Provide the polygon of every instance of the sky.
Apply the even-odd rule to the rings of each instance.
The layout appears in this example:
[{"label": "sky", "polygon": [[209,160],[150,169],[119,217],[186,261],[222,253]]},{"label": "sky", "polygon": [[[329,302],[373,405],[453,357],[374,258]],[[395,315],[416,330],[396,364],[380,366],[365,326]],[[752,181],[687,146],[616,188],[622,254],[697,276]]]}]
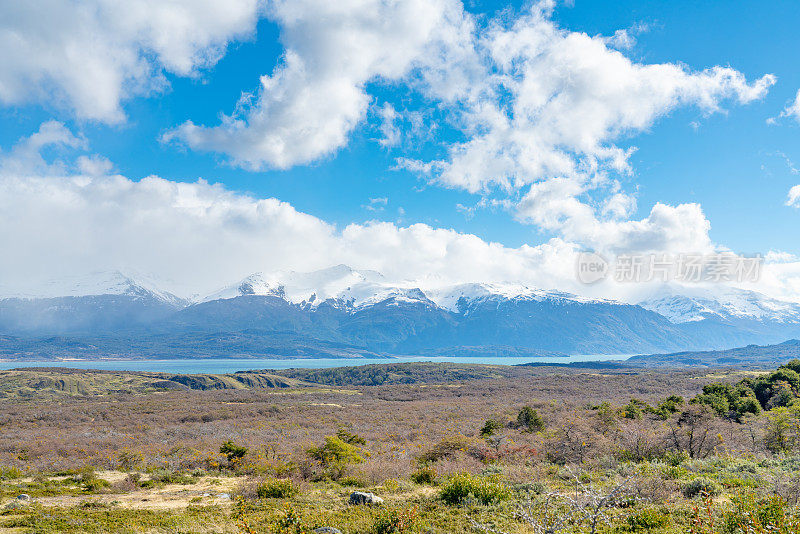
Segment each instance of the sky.
[{"label": "sky", "polygon": [[800,73],[793,58],[800,12],[796,2],[585,1],[516,3],[446,0],[297,0],[49,1],[42,3],[11,2],[0,6],[0,216],[0,284],[7,293],[51,278],[111,269],[147,274],[181,294],[205,294],[256,271],[321,269],[338,263],[383,272],[387,277],[445,283],[510,281],[631,301],[641,293],[611,282],[585,286],[575,278],[576,257],[583,251],[594,251],[609,259],[636,254],[760,254],[767,259],[755,289],[777,297],[800,301],[800,146]]}]

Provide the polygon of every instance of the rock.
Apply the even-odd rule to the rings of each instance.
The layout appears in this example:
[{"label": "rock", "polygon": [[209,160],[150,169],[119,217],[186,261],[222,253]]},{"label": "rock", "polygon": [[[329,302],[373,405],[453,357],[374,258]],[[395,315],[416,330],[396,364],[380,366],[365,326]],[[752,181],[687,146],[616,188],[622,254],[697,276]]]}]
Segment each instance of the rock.
[{"label": "rock", "polygon": [[326,526],[324,527],[319,527],[314,529],[312,533],[319,534],[342,534],[341,531],[335,528]]},{"label": "rock", "polygon": [[31,499],[30,495],[26,494],[21,494],[16,497],[17,500],[22,501],[29,502]]},{"label": "rock", "polygon": [[383,504],[383,499],[374,495],[373,493],[367,492],[362,492],[356,491],[352,492],[349,498],[349,504],[356,505],[378,505]]},{"label": "rock", "polygon": [[230,494],[226,493],[220,493],[217,497],[220,499],[226,500],[230,500]]}]

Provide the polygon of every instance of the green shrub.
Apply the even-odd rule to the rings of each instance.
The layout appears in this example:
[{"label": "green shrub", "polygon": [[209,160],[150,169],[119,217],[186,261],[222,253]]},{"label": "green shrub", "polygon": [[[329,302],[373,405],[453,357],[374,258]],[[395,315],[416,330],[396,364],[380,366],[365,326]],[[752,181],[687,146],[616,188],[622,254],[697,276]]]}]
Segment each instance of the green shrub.
[{"label": "green shrub", "polygon": [[365,479],[360,477],[354,476],[346,476],[348,477],[343,477],[338,480],[339,484],[346,487],[360,487],[362,488],[367,486],[367,483]]},{"label": "green shrub", "polygon": [[366,445],[366,440],[362,437],[357,434],[349,432],[347,429],[341,428],[337,431],[337,437],[344,442],[353,445]]},{"label": "green shrub", "polygon": [[710,479],[703,477],[698,477],[689,482],[684,486],[683,491],[684,495],[688,498],[692,498],[699,495],[715,496],[720,494],[722,490],[721,486],[716,482]]},{"label": "green shrub", "polygon": [[246,455],[248,449],[246,447],[237,445],[230,440],[228,440],[220,447],[219,452],[225,455],[229,463],[234,463],[240,460]]},{"label": "green shrub", "polygon": [[659,403],[655,411],[656,414],[663,419],[667,419],[672,414],[677,413],[685,402],[683,397],[676,395],[670,395],[663,401]]},{"label": "green shrub", "polygon": [[684,451],[667,451],[663,457],[664,462],[670,466],[674,467],[678,467],[690,458],[688,454]]},{"label": "green shrub", "polygon": [[13,479],[22,478],[24,474],[21,470],[15,467],[0,467],[0,480],[6,480]]},{"label": "green shrub", "polygon": [[536,410],[529,406],[525,406],[520,411],[517,417],[516,424],[517,427],[525,431],[532,432],[537,432],[543,430],[545,426],[543,419],[541,418]]},{"label": "green shrub", "polygon": [[287,479],[271,479],[260,482],[256,488],[256,496],[261,499],[274,498],[291,498],[297,495],[299,491],[292,481]]},{"label": "green shrub", "polygon": [[485,477],[478,477],[468,474],[459,474],[450,478],[442,488],[440,496],[444,502],[451,505],[460,504],[466,499],[471,496],[483,504],[488,504],[501,501],[511,497],[511,492],[509,488],[502,484]]},{"label": "green shrub", "polygon": [[348,443],[335,436],[329,436],[325,438],[325,444],[318,447],[312,447],[307,450],[307,454],[321,465],[325,469],[327,476],[334,480],[342,478],[349,467],[363,462],[364,458],[362,454],[366,455],[361,449],[355,445]]},{"label": "green shrub", "polygon": [[742,532],[753,533],[796,534],[800,525],[796,518],[791,517],[784,500],[777,496],[761,498],[751,492],[735,494],[731,499],[732,507],[725,513],[724,520],[725,532],[732,534]]},{"label": "green shrub", "polygon": [[290,506],[286,506],[269,524],[270,528],[268,532],[275,534],[310,534],[314,532],[299,512],[294,508]]},{"label": "green shrub", "polygon": [[650,412],[654,409],[647,404],[637,399],[631,399],[629,403],[620,409],[620,416],[627,419],[641,419],[644,412]]},{"label": "green shrub", "polygon": [[198,479],[194,476],[169,470],[158,470],[151,473],[149,482],[151,486],[155,484],[176,484],[187,485],[196,483]]},{"label": "green shrub", "polygon": [[480,435],[483,437],[489,437],[493,435],[496,431],[502,428],[502,424],[496,420],[492,419],[488,419],[480,430]]},{"label": "green shrub", "polygon": [[646,508],[626,517],[627,530],[634,531],[647,531],[655,529],[660,529],[666,527],[670,522],[670,516],[662,511],[651,508]]},{"label": "green shrub", "polygon": [[398,534],[411,531],[417,519],[417,511],[414,507],[409,509],[385,509],[377,518],[372,531],[376,534]]},{"label": "green shrub", "polygon": [[94,478],[84,482],[83,487],[86,492],[93,493],[99,492],[103,489],[108,488],[111,484],[106,480],[99,478]]},{"label": "green shrub", "polygon": [[432,467],[422,467],[413,473],[412,473],[410,477],[412,481],[418,484],[433,484],[437,478],[437,474],[436,470]]}]

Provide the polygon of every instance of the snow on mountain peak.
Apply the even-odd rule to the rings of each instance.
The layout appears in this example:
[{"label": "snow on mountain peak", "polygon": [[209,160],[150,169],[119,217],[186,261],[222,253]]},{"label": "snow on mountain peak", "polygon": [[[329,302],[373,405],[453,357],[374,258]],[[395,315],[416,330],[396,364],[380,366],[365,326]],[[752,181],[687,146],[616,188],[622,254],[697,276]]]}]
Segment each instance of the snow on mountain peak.
[{"label": "snow on mountain peak", "polygon": [[710,318],[726,320],[743,320],[772,321],[780,323],[800,323],[800,304],[778,300],[756,292],[725,286],[707,287],[703,286],[693,287],[682,287],[664,286],[648,298],[639,303],[644,308],[662,315],[675,324],[701,321]]},{"label": "snow on mountain peak", "polygon": [[316,305],[329,299],[347,301],[362,301],[372,296],[384,287],[382,274],[372,271],[357,271],[343,264],[329,268],[310,272],[280,271],[272,273],[254,273],[240,282],[216,292],[201,300],[207,301],[232,298],[245,295],[277,296],[293,303],[309,303]]},{"label": "snow on mountain peak", "polygon": [[344,265],[339,265],[331,268],[305,273],[290,271],[281,271],[273,273],[256,273],[203,299],[207,301],[233,298],[245,295],[275,296],[293,303],[315,306],[327,301],[354,309],[393,299],[394,303],[405,302],[424,302],[458,313],[460,303],[491,299],[512,299],[565,301],[586,303],[593,302],[613,302],[586,298],[567,293],[537,289],[518,283],[467,283],[455,285],[433,284],[410,280],[389,283],[379,272],[353,269]]},{"label": "snow on mountain peak", "polygon": [[572,294],[556,291],[531,288],[525,285],[516,283],[468,283],[431,290],[427,292],[428,297],[439,306],[454,312],[459,312],[461,307],[466,303],[494,299],[511,300],[516,299],[538,301],[550,300],[555,301],[567,301],[584,303],[595,302],[612,302],[586,298]]},{"label": "snow on mountain peak", "polygon": [[49,280],[31,289],[25,289],[6,294],[3,298],[21,298],[26,299],[97,296],[104,295],[119,295],[137,298],[153,298],[176,306],[183,305],[184,301],[171,293],[160,289],[157,282],[145,276],[127,274],[117,270],[111,271],[100,271],[78,276],[72,276]]}]

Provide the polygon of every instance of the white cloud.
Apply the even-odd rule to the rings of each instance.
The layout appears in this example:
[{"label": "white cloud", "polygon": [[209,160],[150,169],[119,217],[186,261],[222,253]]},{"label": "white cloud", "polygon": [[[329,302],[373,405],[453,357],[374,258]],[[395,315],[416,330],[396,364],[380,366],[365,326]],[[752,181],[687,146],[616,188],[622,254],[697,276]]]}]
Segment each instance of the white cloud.
[{"label": "white cloud", "polygon": [[498,22],[480,39],[490,64],[499,74],[492,79],[499,85],[492,99],[483,99],[469,107],[464,117],[468,139],[449,147],[449,157],[439,162],[436,178],[443,184],[478,192],[495,185],[508,189],[519,188],[543,178],[597,173],[601,169],[627,172],[629,151],[614,143],[652,126],[655,121],[678,107],[694,105],[706,113],[718,111],[724,99],[746,103],[764,96],[775,80],[770,74],[750,84],[736,69],[715,67],[702,71],[692,71],[677,64],[637,64],[618,51],[609,48],[605,39],[560,29],[550,20],[548,12],[534,7],[531,13],[514,21],[509,27]]},{"label": "white cloud", "polygon": [[41,155],[42,149],[49,146],[55,146],[59,148],[86,148],[87,144],[85,139],[75,135],[61,123],[51,120],[40,125],[38,131],[28,137],[22,139],[6,154],[0,153],[0,172],[7,174],[17,172],[57,172],[62,166],[61,161],[46,162]]},{"label": "white cloud", "polygon": [[[58,123],[49,122],[0,158],[0,247],[8,261],[0,262],[0,277],[5,292],[30,285],[32,281],[113,269],[154,274],[165,283],[164,288],[182,295],[206,294],[256,271],[291,270],[308,271],[343,263],[357,268],[378,270],[393,281],[416,280],[424,287],[467,282],[513,282],[635,302],[649,288],[610,280],[591,286],[580,285],[574,273],[580,247],[573,241],[556,237],[536,246],[510,247],[486,241],[477,236],[423,224],[402,225],[378,221],[338,227],[274,198],[253,198],[201,180],[193,183],[174,182],[153,175],[138,181],[110,173],[111,164],[102,157],[73,154],[85,148],[85,143]],[[708,247],[708,223],[698,205],[666,206],[658,203],[644,220],[597,222],[579,203],[561,202],[539,223],[544,227],[560,217],[559,226],[572,238],[607,247],[609,259],[621,252],[666,249],[674,252],[687,243],[696,243],[688,252],[705,252]],[[773,253],[763,271],[762,282],[752,287],[780,297],[800,296],[800,261],[789,255]],[[550,183],[537,189],[522,205],[546,202],[549,194],[560,200],[579,193],[569,181]],[[64,157],[56,164],[31,155],[32,147],[71,150],[73,157]],[[388,205],[388,198],[369,199],[374,206]],[[626,199],[616,199],[622,211],[627,212]],[[595,235],[588,229],[603,225],[603,231]],[[583,229],[579,223],[586,219],[590,223]]]},{"label": "white cloud", "polygon": [[260,0],[176,0],[168,2],[157,0],[85,0],[46,0],[42,2],[11,1],[0,4],[0,95],[0,102],[10,105],[32,102],[68,109],[79,118],[115,123],[125,120],[121,103],[132,96],[145,95],[162,90],[167,86],[165,72],[191,77],[200,69],[214,65],[222,56],[231,40],[249,37],[253,34],[260,9]]},{"label": "white cloud", "polygon": [[[500,202],[520,200],[519,218],[582,244],[624,251],[634,246],[653,248],[668,246],[709,248],[708,223],[699,206],[658,206],[643,220],[626,220],[636,212],[635,196],[623,191],[613,175],[631,175],[629,160],[636,147],[624,146],[629,138],[652,127],[656,121],[679,107],[694,106],[704,115],[720,111],[725,103],[745,104],[763,97],[776,79],[770,74],[749,82],[739,70],[717,66],[698,71],[679,64],[644,64],[633,61],[617,49],[633,45],[632,35],[647,29],[638,27],[616,33],[613,37],[592,36],[559,28],[551,18],[552,2],[533,3],[523,14],[511,20],[505,15],[480,23],[455,0],[384,3],[377,0],[330,2],[308,0],[288,3],[278,2],[268,13],[280,26],[286,56],[270,75],[262,77],[260,92],[242,98],[234,115],[223,118],[221,125],[209,127],[186,123],[164,136],[165,140],[180,140],[193,149],[226,153],[234,164],[253,169],[293,167],[331,154],[347,144],[349,135],[365,118],[371,101],[368,83],[383,82],[422,94],[426,110],[434,106],[463,134],[463,141],[443,143],[445,158],[425,161],[405,155],[397,159],[397,166],[425,176],[439,184],[487,196],[506,195]],[[388,102],[377,106],[383,146],[398,146],[401,136],[398,112]],[[686,225],[675,217],[690,217]]]},{"label": "white cloud", "polygon": [[392,147],[396,146],[400,143],[401,135],[400,129],[396,123],[400,115],[391,104],[387,103],[378,109],[378,114],[381,120],[380,129],[382,136],[379,140],[379,144],[384,147]]},{"label": "white cloud", "polygon": [[[800,90],[798,90],[793,101],[788,104],[781,113],[779,117],[786,117],[791,118],[800,123]],[[768,123],[773,124],[777,121],[773,117],[772,119],[768,119]]]},{"label": "white cloud", "polygon": [[786,205],[791,207],[800,208],[800,185],[796,185],[790,189],[786,203]]},{"label": "white cloud", "polygon": [[397,80],[407,75],[428,49],[430,42],[448,33],[445,28],[462,17],[461,3],[451,0],[411,0],[403,2],[386,2],[379,0],[345,0],[334,2],[323,0],[286,0],[273,3],[267,15],[281,26],[281,40],[285,47],[284,58],[271,74],[262,76],[259,92],[242,96],[233,115],[224,117],[220,125],[208,127],[188,122],[164,136],[164,141],[178,140],[197,150],[220,152],[229,156],[235,164],[251,169],[274,168],[282,169],[316,160],[345,146],[352,131],[365,118],[371,98],[366,89],[367,82],[378,80]]},{"label": "white cloud", "polygon": [[[120,175],[102,174],[109,166],[95,156],[95,164],[83,169],[67,161],[58,166],[42,166],[37,160],[29,169],[19,164],[0,167],[0,248],[11,261],[0,262],[0,281],[12,287],[31,280],[81,274],[106,269],[120,269],[151,273],[175,283],[167,288],[183,293],[207,293],[258,270],[315,270],[339,263],[381,271],[391,280],[418,279],[436,283],[513,280],[543,287],[579,288],[571,276],[575,247],[558,239],[539,246],[508,247],[485,241],[476,236],[422,224],[403,226],[381,221],[337,227],[274,198],[258,199],[203,181],[182,184],[151,175],[137,182]],[[52,148],[74,140],[58,123],[49,123],[30,139],[21,141],[18,146],[44,145],[42,132],[61,132],[47,137]],[[389,199],[375,198],[372,205],[386,205]],[[13,150],[3,160],[10,160]]]},{"label": "white cloud", "polygon": [[517,215],[521,220],[535,224],[543,229],[556,232],[565,239],[607,254],[654,253],[662,252],[677,253],[712,253],[716,247],[709,238],[710,223],[698,204],[682,204],[674,207],[660,203],[655,204],[648,216],[640,220],[629,220],[625,219],[635,208],[635,199],[620,192],[610,196],[602,210],[608,218],[599,219],[592,206],[579,198],[586,191],[576,181],[565,178],[557,178],[533,184],[517,206]]},{"label": "white cloud", "polygon": [[617,40],[559,29],[550,17],[549,4],[534,4],[529,13],[510,22],[493,21],[475,44],[487,66],[470,85],[483,88],[457,100],[461,127],[466,139],[446,146],[447,157],[429,162],[400,158],[397,165],[426,176],[442,185],[484,195],[506,194],[511,199],[522,197],[517,209],[519,218],[582,245],[610,251],[659,250],[672,247],[680,251],[710,250],[713,246],[708,236],[709,223],[698,205],[667,206],[658,203],[644,220],[627,220],[636,210],[635,197],[622,191],[614,176],[633,174],[628,160],[636,148],[623,145],[631,136],[647,130],[659,119],[680,107],[695,106],[704,114],[719,112],[726,101],[743,104],[762,98],[776,79],[770,74],[748,83],[743,74],[729,67],[712,67],[698,72],[677,64],[643,64],[634,62],[609,44],[621,45]]}]

